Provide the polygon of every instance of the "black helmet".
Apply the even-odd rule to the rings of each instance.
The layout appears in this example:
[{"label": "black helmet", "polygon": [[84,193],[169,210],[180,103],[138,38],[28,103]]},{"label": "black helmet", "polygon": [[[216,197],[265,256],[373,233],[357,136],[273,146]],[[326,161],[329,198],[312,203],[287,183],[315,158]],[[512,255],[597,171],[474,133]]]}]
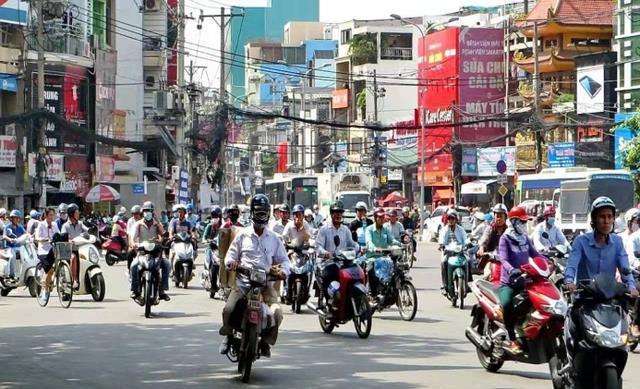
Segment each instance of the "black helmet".
[{"label": "black helmet", "polygon": [[211,217],[214,218],[220,218],[222,214],[222,211],[220,207],[216,205],[212,207],[211,212]]},{"label": "black helmet", "polygon": [[330,207],[330,213],[339,212],[343,213],[344,211],[344,207],[342,202],[340,201],[335,201]]},{"label": "black helmet", "polygon": [[279,211],[287,213],[290,213],[290,208],[288,204],[284,203],[285,204],[281,204],[279,208]]},{"label": "black helmet", "polygon": [[153,203],[151,201],[147,201],[143,203],[141,210],[143,212],[147,211],[154,212],[155,207]]},{"label": "black helmet", "polygon": [[232,204],[228,209],[228,211],[235,211],[239,212],[240,210],[238,205],[236,204]]},{"label": "black helmet", "polygon": [[263,194],[256,194],[251,200],[250,206],[250,210],[252,221],[256,224],[261,225],[265,225],[269,222],[270,212],[270,206],[269,199]]},{"label": "black helmet", "polygon": [[74,203],[70,203],[67,208],[67,212],[69,215],[73,215],[75,212],[79,210],[79,206]]}]

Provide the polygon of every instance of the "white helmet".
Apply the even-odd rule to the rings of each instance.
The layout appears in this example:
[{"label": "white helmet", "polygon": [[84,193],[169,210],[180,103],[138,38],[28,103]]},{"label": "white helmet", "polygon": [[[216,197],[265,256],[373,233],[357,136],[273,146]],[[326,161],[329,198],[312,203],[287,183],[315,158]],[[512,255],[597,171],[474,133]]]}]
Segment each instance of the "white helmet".
[{"label": "white helmet", "polygon": [[365,202],[361,201],[359,201],[358,203],[357,201],[355,208],[356,210],[363,209],[366,211],[367,211],[367,206]]},{"label": "white helmet", "polygon": [[630,223],[633,219],[638,218],[640,217],[640,209],[636,208],[631,208],[625,213],[624,218],[626,224]]},{"label": "white helmet", "polygon": [[0,208],[0,217],[6,216],[7,212],[8,211],[4,208]]},{"label": "white helmet", "polygon": [[499,203],[493,207],[492,211],[494,214],[499,213],[504,213],[505,215],[508,213],[508,209],[505,204]]}]

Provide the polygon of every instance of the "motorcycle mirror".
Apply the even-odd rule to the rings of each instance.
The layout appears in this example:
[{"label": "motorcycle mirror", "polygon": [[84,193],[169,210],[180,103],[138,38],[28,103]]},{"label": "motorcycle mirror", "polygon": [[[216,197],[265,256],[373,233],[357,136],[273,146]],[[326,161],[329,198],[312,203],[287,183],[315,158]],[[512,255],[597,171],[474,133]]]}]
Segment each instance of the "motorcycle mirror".
[{"label": "motorcycle mirror", "polygon": [[336,235],[333,240],[336,247],[338,247],[340,244],[340,239],[338,235]]}]

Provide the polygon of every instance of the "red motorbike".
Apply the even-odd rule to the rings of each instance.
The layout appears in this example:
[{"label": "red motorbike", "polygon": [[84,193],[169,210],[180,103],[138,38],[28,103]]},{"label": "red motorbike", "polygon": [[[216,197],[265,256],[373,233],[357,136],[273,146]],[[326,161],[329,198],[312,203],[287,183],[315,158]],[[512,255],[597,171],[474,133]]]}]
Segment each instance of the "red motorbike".
[{"label": "red motorbike", "polygon": [[105,258],[105,262],[110,266],[112,266],[116,263],[122,261],[127,261],[128,253],[126,247],[122,247],[122,245],[119,241],[110,238],[102,244],[102,249],[106,250]]},{"label": "red motorbike", "polygon": [[522,346],[522,353],[513,354],[505,347],[508,335],[502,316],[502,308],[499,302],[498,293],[499,286],[486,280],[479,280],[471,284],[471,288],[478,301],[471,311],[472,322],[465,332],[466,337],[475,345],[480,363],[487,371],[496,372],[501,368],[504,362],[510,360],[524,363],[537,364],[549,363],[555,389],[561,382],[558,360],[565,360],[566,351],[563,338],[563,328],[568,306],[561,292],[549,279],[552,272],[549,262],[543,257],[530,258],[521,268],[524,289],[514,297],[513,306],[517,336]]}]

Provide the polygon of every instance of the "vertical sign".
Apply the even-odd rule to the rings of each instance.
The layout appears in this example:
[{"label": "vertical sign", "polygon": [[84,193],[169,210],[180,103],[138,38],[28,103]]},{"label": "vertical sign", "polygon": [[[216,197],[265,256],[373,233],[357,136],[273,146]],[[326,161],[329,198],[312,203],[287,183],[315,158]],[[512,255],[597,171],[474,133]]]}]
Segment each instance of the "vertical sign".
[{"label": "vertical sign", "polygon": [[186,204],[190,202],[189,187],[189,173],[185,170],[181,170],[180,175],[178,191],[178,201],[182,204]]}]

